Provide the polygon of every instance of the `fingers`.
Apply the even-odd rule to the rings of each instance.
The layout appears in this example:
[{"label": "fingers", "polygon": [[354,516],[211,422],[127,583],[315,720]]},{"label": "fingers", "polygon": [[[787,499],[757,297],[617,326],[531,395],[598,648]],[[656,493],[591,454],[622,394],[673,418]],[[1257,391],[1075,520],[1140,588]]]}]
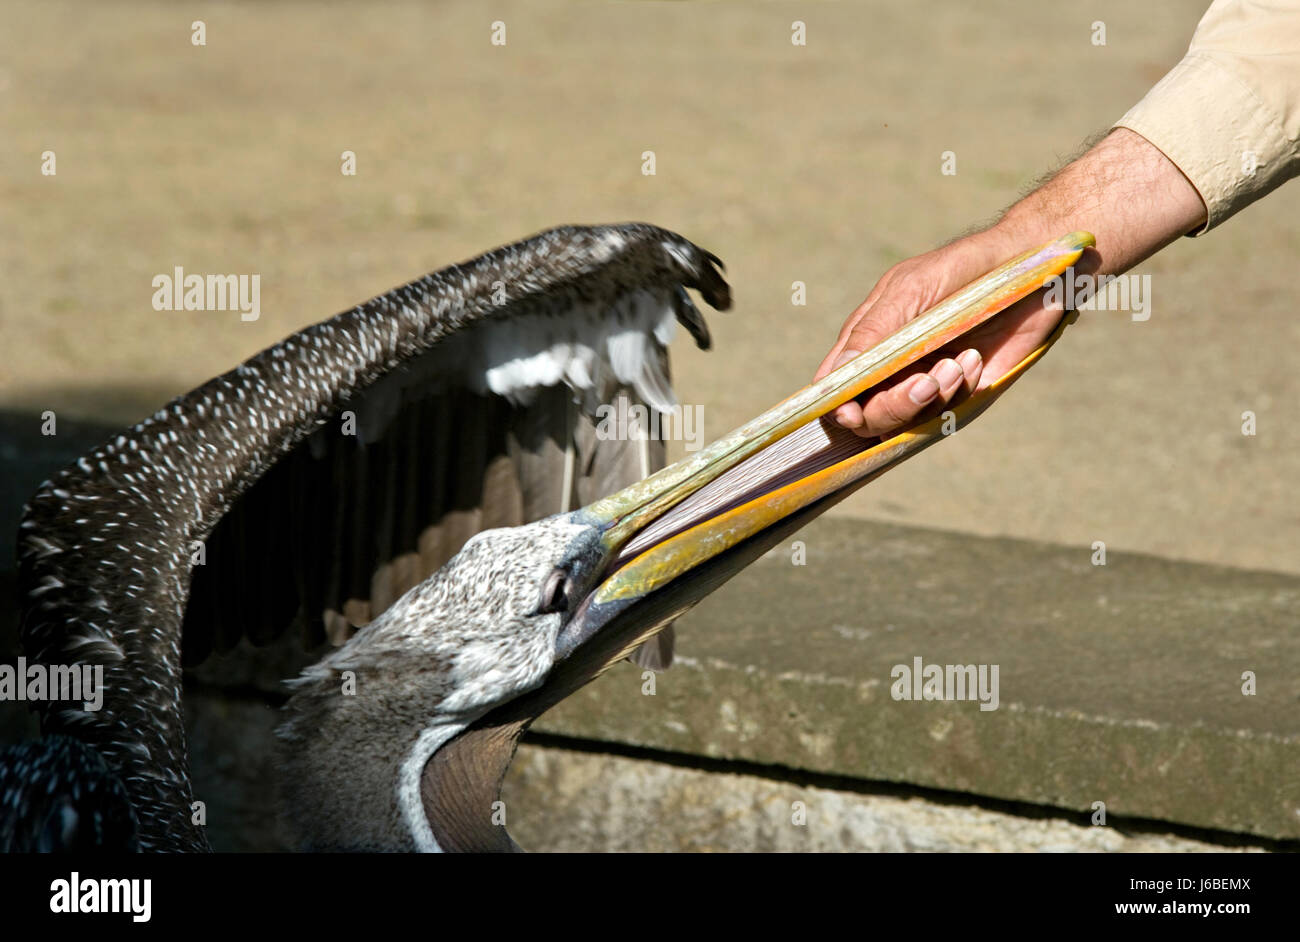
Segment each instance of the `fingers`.
[{"label": "fingers", "polygon": [[[976,349],[967,349],[955,359],[946,358],[936,363],[928,372],[911,374],[890,386],[882,387],[860,404],[855,401],[844,404],[835,411],[833,418],[838,424],[865,438],[889,434],[940,410],[958,397],[969,395],[978,385],[984,362]],[[850,357],[856,353],[847,351]]]},{"label": "fingers", "polygon": [[[845,403],[834,412],[833,421],[865,437],[889,434],[939,413],[950,403],[973,392],[987,371],[995,379],[1003,361],[1025,354],[1021,350],[1038,336],[1040,325],[1027,323],[1032,312],[1024,312],[1012,319],[1003,311],[998,334],[985,337],[968,336],[960,342],[971,346],[955,359],[927,360],[869,390],[862,402]],[[1006,255],[1006,245],[986,233],[978,233],[893,266],[880,278],[865,301],[845,320],[835,343],[815,374],[819,380],[862,351],[873,348],[904,324],[973,279],[995,267]],[[1024,336],[1015,333],[1024,325]]]}]

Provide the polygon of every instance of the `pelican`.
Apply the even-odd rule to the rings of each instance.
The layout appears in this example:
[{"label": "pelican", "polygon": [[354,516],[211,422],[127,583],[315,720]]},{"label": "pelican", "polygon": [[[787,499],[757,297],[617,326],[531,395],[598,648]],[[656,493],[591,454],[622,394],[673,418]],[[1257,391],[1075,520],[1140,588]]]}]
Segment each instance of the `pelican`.
[{"label": "pelican", "polygon": [[[959,336],[1073,264],[1092,237],[1077,232],[1019,257],[963,289],[874,348],[698,453],[616,491],[530,523],[480,529],[427,578],[372,568],[380,554],[318,543],[329,529],[270,534],[257,559],[315,561],[217,582],[200,612],[201,552],[222,522],[275,513],[260,485],[291,467],[322,479],[350,474],[337,423],[349,415],[370,438],[409,422],[428,391],[464,388],[524,398],[559,385],[597,399],[621,386],[654,403],[667,400],[663,346],[677,321],[705,343],[706,327],[686,288],[720,310],[731,304],[719,259],[674,233],[646,224],[556,228],[428,276],[299,332],[179,399],[55,476],[30,501],[20,531],[24,650],[35,662],[103,665],[107,688],[98,713],[64,703],[43,703],[42,731],[62,746],[70,739],[103,760],[104,796],[126,800],[141,851],[209,850],[203,827],[196,825],[181,710],[181,661],[203,657],[216,635],[263,634],[319,615],[342,643],[293,680],[280,735],[285,812],[304,850],[473,851],[519,849],[492,813],[519,737],[537,715],[638,648],[781,538],[884,470],[943,437],[938,416],[882,441],[867,441],[819,420],[827,412]],[[406,472],[399,454],[364,486],[378,512],[352,511],[387,550],[400,527],[380,493]],[[1060,335],[1056,334],[1011,372],[952,409],[959,427],[974,418]],[[321,514],[318,489],[288,490],[294,521]],[[348,579],[320,575],[336,555],[355,555]],[[356,573],[368,573],[370,599],[352,597]],[[245,590],[254,587],[244,604],[220,604]],[[215,626],[203,616],[248,618]],[[25,789],[53,788],[29,779]]]}]

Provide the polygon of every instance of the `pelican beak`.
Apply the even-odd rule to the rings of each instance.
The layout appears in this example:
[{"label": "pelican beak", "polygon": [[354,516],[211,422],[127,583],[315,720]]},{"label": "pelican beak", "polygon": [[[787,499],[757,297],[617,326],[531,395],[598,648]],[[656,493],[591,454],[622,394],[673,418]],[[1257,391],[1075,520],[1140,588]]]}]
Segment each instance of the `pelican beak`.
[{"label": "pelican beak", "polygon": [[[575,513],[578,518],[599,527],[605,562],[600,579],[560,638],[558,655],[565,656],[619,614],[706,567],[735,548],[797,516],[802,524],[852,491],[973,420],[1052,345],[1065,327],[1065,318],[1048,339],[1012,370],[940,415],[876,443],[820,419],[839,406],[956,339],[1039,288],[1074,264],[1095,240],[1088,232],[1075,232],[1011,260],[947,298],[877,345],[703,450]],[[680,611],[661,605],[656,625],[644,625],[647,634]],[[645,637],[628,637],[629,649]]]}]

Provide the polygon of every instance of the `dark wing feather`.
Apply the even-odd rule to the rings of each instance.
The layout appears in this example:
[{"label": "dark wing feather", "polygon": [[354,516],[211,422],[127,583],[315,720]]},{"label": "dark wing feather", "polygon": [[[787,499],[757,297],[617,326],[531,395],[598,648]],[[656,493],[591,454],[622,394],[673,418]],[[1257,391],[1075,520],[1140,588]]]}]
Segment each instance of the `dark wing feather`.
[{"label": "dark wing feather", "polygon": [[126,789],[96,749],[69,737],[55,736],[0,749],[0,853],[45,853],[84,854],[137,851],[136,824]]},{"label": "dark wing feather", "polygon": [[[311,447],[300,447],[266,473],[224,516],[205,543],[205,564],[194,568],[184,622],[183,664],[195,668],[213,654],[240,650],[240,658],[209,667],[203,675],[211,680],[245,668],[241,639],[258,648],[286,637],[298,654],[282,653],[296,663],[314,661],[325,646],[338,644],[443,565],[473,535],[487,528],[521,525],[589,502],[664,466],[664,443],[598,439],[595,422],[576,407],[566,386],[542,389],[527,406],[458,389],[428,395],[404,406],[383,436],[369,442],[321,429]],[[566,508],[566,468],[573,467]],[[628,405],[640,403],[622,389]],[[664,667],[671,655],[654,663]]]}]

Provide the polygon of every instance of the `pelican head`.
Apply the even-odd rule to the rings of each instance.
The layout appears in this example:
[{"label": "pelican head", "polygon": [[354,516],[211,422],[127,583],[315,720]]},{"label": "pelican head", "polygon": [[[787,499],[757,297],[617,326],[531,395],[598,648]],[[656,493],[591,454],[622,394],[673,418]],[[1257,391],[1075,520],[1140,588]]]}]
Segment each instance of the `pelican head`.
[{"label": "pelican head", "polygon": [[[820,420],[822,416],[1002,310],[1075,262],[1092,240],[1086,233],[1075,233],[1011,261],[959,292],[859,357],[693,456],[582,509],[525,526],[481,532],[444,566],[296,681],[281,734],[285,749],[289,813],[308,848],[364,850],[481,850],[514,848],[496,813],[500,782],[521,732],[534,717],[613,664],[794,529],[876,476],[949,432],[937,416],[883,441],[872,442]],[[1050,345],[1055,335],[1023,363],[952,410],[958,427],[974,418]]]}]

